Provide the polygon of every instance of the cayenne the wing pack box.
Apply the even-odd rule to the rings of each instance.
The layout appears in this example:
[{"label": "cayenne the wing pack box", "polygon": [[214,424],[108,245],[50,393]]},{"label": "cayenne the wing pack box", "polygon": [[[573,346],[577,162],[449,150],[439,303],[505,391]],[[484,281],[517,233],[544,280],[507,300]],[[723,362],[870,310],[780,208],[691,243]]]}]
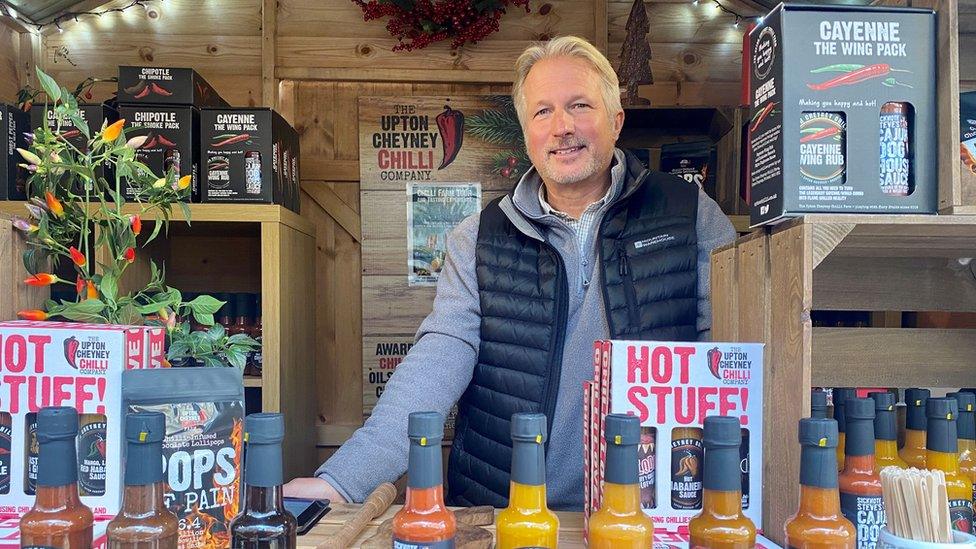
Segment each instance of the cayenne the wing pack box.
[{"label": "cayenne the wing pack box", "polygon": [[[62,137],[81,152],[87,152],[87,145],[88,139],[70,118],[58,117],[53,105],[34,104],[31,108],[30,116],[31,128],[46,127],[53,132],[59,132]],[[99,132],[104,124],[110,124],[118,120],[118,114],[116,110],[109,106],[102,104],[78,104],[79,114],[86,122],[89,135],[93,136]],[[96,175],[112,182],[114,177],[110,169],[105,166],[98,166]],[[16,200],[26,200],[28,196],[25,194],[16,196]]]},{"label": "cayenne the wing pack box", "polygon": [[924,9],[786,5],[780,4],[749,34],[752,47],[750,88],[752,113],[748,134],[752,226],[803,213],[933,213],[937,211],[937,115],[934,11]]},{"label": "cayenne the wing pack box", "polygon": [[240,509],[243,449],[244,393],[242,372],[236,368],[182,367],[157,370],[128,371],[123,377],[123,401],[126,412],[160,412],[166,416],[166,434],[163,442],[164,476],[167,486],[163,502],[180,518],[179,549],[207,549],[230,546],[229,525]]},{"label": "cayenne the wing pack box", "polygon": [[200,107],[211,106],[227,106],[227,103],[208,82],[192,69],[138,66],[120,66],[119,70],[117,99],[121,103],[189,105]]},{"label": "cayenne the wing pack box", "polygon": [[26,200],[26,180],[28,176],[27,171],[17,165],[25,162],[16,150],[17,148],[28,149],[25,133],[30,131],[29,114],[11,105],[0,104],[0,134],[3,140],[3,149],[0,155],[0,200]]},{"label": "cayenne the wing pack box", "polygon": [[202,201],[207,202],[239,202],[274,203],[298,211],[299,153],[297,132],[273,109],[259,108],[219,108],[203,109],[201,116],[201,156],[204,163]]},{"label": "cayenne the wing pack box", "polygon": [[[169,105],[143,105],[119,104],[119,115],[126,120],[126,127],[136,128],[126,135],[131,137],[147,135],[147,139],[136,152],[136,159],[146,165],[156,176],[163,177],[171,168],[179,176],[192,175],[190,202],[198,202],[200,194],[199,159],[199,110],[191,106]],[[134,190],[127,186],[122,189],[126,200],[134,199]]]},{"label": "cayenne the wing pack box", "polygon": [[740,468],[743,512],[760,528],[762,523],[762,476],[763,344],[753,343],[621,341],[601,340],[594,343],[594,381],[585,381],[584,390],[591,400],[583,407],[591,413],[584,421],[590,432],[584,437],[585,475],[589,497],[583,509],[587,517],[601,506],[603,471],[606,453],[604,434],[605,418],[608,413],[632,414],[641,419],[641,440],[638,446],[638,467],[641,507],[653,520],[657,531],[686,534],[688,522],[702,510],[704,453],[703,426],[705,417],[715,415],[738,417],[741,424]]},{"label": "cayenne the wing pack box", "polygon": [[38,449],[36,437],[36,415],[40,408],[50,406],[72,406],[79,412],[79,434],[77,439],[79,492],[83,503],[91,508],[96,518],[110,518],[118,512],[121,501],[122,425],[122,371],[130,369],[147,369],[162,366],[164,335],[163,328],[54,322],[10,321],[0,323],[0,518],[18,517],[27,512],[35,502]]}]

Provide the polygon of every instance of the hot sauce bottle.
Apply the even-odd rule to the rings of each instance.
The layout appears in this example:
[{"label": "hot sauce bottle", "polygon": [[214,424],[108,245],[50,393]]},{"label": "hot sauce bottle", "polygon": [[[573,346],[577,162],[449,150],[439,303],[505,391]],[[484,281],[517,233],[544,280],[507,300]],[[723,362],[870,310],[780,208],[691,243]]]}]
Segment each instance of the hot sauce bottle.
[{"label": "hot sauce bottle", "polygon": [[827,397],[826,392],[816,389],[811,392],[811,413],[810,417],[815,418],[827,418]]},{"label": "hot sauce bottle", "polygon": [[292,549],[296,548],[297,522],[294,516],[284,508],[282,454],[281,444],[284,437],[284,419],[281,413],[257,413],[246,416],[244,425],[246,448],[244,480],[244,504],[240,514],[230,522],[231,549]]},{"label": "hot sauce bottle", "polygon": [[[602,505],[589,519],[588,547],[592,549],[645,549],[652,546],[654,525],[651,519],[643,511],[640,504],[640,490],[638,480],[637,446],[640,441],[640,425],[638,417],[622,414],[607,414],[605,421],[605,439],[607,443]],[[740,481],[737,473],[734,480]]]},{"label": "hot sauce bottle", "polygon": [[838,468],[838,472],[842,470],[844,466],[845,456],[844,452],[846,423],[844,406],[847,400],[856,397],[856,391],[852,388],[833,388],[832,396],[834,411],[834,418],[837,422],[838,428],[838,441],[836,451]]},{"label": "hot sauce bottle", "polygon": [[868,395],[874,400],[875,410],[874,428],[875,464],[875,472],[879,473],[884,467],[891,466],[907,469],[909,465],[898,455],[897,444],[897,422],[895,414],[895,395],[889,392],[873,392]]},{"label": "hot sauce bottle", "polygon": [[500,512],[496,521],[497,549],[542,548],[556,549],[557,545],[559,520],[547,507],[544,446],[547,430],[546,415],[538,413],[517,413],[512,416],[512,434],[513,446],[509,503],[508,507]]},{"label": "hot sauce bottle", "polygon": [[799,441],[801,445],[800,496],[799,510],[785,523],[785,539],[787,549],[812,549],[816,548],[853,549],[856,544],[856,532],[852,523],[841,514],[836,461],[836,449],[838,434],[836,421],[831,419],[804,418],[799,421]]},{"label": "hot sauce bottle", "polygon": [[393,520],[393,548],[398,549],[446,549],[455,547],[456,521],[453,513],[446,507],[443,496],[441,443],[443,438],[444,417],[438,412],[415,412],[408,415],[408,436],[410,440],[408,463],[408,479],[404,506],[398,511]]},{"label": "hot sauce bottle", "polygon": [[904,445],[899,452],[900,457],[911,467],[922,469],[926,468],[926,448],[925,444],[927,424],[926,413],[926,402],[930,396],[930,391],[926,389],[909,388],[905,392],[905,400],[907,408],[905,439]]},{"label": "hot sauce bottle", "polygon": [[75,409],[68,407],[46,407],[37,412],[37,436],[39,451],[36,497],[34,505],[20,520],[21,547],[33,547],[67,549],[91,549],[93,538],[93,515],[91,510],[81,502],[79,497],[76,440],[79,427],[78,415]]},{"label": "hot sauce bottle", "polygon": [[[976,409],[976,394],[968,392],[948,393],[947,397],[954,398],[957,402],[959,413],[957,420],[957,427],[959,454],[959,464],[961,472],[972,482],[976,483],[976,417],[973,416]],[[976,484],[974,484],[974,499],[976,499]]]},{"label": "hot sauce bottle", "polygon": [[107,525],[108,549],[176,549],[178,545],[179,521],[176,515],[168,510],[164,502],[164,494],[167,489],[164,479],[162,460],[162,444],[165,434],[165,415],[157,412],[140,412],[127,414],[125,423],[126,457],[124,475],[124,489],[121,512]]},{"label": "hot sauce bottle", "polygon": [[953,529],[971,533],[973,520],[972,482],[959,471],[958,444],[956,418],[959,410],[956,401],[950,398],[928,398],[926,405],[927,418],[926,453],[926,464],[929,469],[944,471],[949,508],[949,516]]},{"label": "hot sauce bottle", "polygon": [[756,544],[756,526],[742,513],[740,467],[741,426],[737,417],[711,416],[704,419],[704,487],[702,512],[689,522],[690,548],[727,549],[751,549]]},{"label": "hot sauce bottle", "polygon": [[882,527],[885,523],[885,514],[880,477],[875,469],[875,438],[874,434],[875,400],[866,398],[851,398],[845,404],[845,415],[847,423],[845,453],[845,466],[838,479],[842,514],[855,526],[858,547],[875,547]]}]

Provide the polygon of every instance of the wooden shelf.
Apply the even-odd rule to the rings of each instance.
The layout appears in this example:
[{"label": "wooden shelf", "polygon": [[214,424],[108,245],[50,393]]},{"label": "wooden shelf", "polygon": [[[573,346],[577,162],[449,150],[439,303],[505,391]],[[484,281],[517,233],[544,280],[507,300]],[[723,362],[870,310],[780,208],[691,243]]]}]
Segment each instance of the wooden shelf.
[{"label": "wooden shelf", "polygon": [[623,133],[637,131],[649,134],[659,134],[669,136],[693,135],[710,137],[713,141],[717,141],[727,133],[733,126],[729,113],[731,109],[724,110],[719,108],[706,106],[626,106]]},{"label": "wooden shelf", "polygon": [[750,226],[750,215],[730,215],[728,216],[734,227],[737,233],[747,233],[751,231]]},{"label": "wooden shelf", "polygon": [[[190,204],[191,223],[202,222],[249,223],[281,223],[308,235],[314,235],[314,228],[312,223],[288,209],[276,204],[196,204]],[[0,212],[14,215],[23,216],[26,212],[23,201],[0,201]],[[181,207],[175,206],[172,210],[171,221],[186,221]],[[129,204],[123,205],[123,213],[128,214],[134,214],[141,210],[140,204]],[[149,217],[143,221],[152,221],[156,217]]]}]

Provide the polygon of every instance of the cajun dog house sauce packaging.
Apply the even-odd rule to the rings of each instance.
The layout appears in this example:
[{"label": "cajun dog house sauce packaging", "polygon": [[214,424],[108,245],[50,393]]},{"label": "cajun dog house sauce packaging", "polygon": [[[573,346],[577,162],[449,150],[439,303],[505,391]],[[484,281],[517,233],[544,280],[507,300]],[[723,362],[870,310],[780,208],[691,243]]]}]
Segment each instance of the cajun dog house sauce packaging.
[{"label": "cajun dog house sauce packaging", "polygon": [[[58,116],[53,105],[33,104],[30,112],[31,132],[41,127],[46,127],[53,132],[58,132],[69,143],[82,152],[87,152],[87,145],[88,139],[72,120],[66,117]],[[108,105],[100,104],[78,104],[79,114],[86,123],[89,136],[93,136],[101,130],[104,124],[110,124],[118,120],[118,112]],[[111,169],[107,166],[102,165],[97,168],[96,175],[104,178],[111,183],[115,182]],[[20,193],[10,198],[17,200],[27,200],[26,193]]]},{"label": "cajun dog house sauce packaging", "polygon": [[837,6],[779,5],[751,33],[751,119],[748,130],[752,225],[759,225],[802,213],[934,213],[937,209],[935,15],[931,10]]},{"label": "cajun dog house sauce packaging", "polygon": [[118,511],[121,500],[122,426],[122,371],[129,369],[161,368],[163,364],[165,336],[162,328],[119,326],[58,322],[0,321],[0,519],[16,518],[27,512],[33,503],[36,491],[38,448],[36,436],[36,417],[39,409],[48,406],[71,406],[79,412],[79,429],[77,447],[79,492],[83,503],[91,508],[97,520],[108,520]]},{"label": "cajun dog house sauce packaging", "polygon": [[268,108],[213,108],[203,110],[201,116],[201,156],[204,162],[203,183],[203,202],[240,202],[273,203],[298,211],[299,151],[297,134],[278,113]]},{"label": "cajun dog house sauce packaging", "polygon": [[[130,137],[147,136],[147,139],[136,152],[136,159],[149,167],[156,176],[163,177],[170,169],[175,170],[177,177],[191,175],[191,202],[199,202],[200,193],[199,160],[199,110],[194,107],[173,105],[143,105],[119,104],[119,115],[126,120],[126,126],[134,129],[126,135]],[[134,198],[134,190],[129,186],[125,186],[122,193],[128,201]]]},{"label": "cajun dog house sauce packaging", "polygon": [[229,524],[240,510],[240,486],[243,443],[244,395],[242,371],[231,367],[185,367],[127,372],[123,380],[123,399],[126,412],[160,412],[166,416],[166,434],[163,442],[164,478],[167,484],[164,502],[180,519],[179,549],[205,549],[230,546]]},{"label": "cajun dog house sauce packaging", "polygon": [[177,68],[134,66],[119,66],[119,73],[117,98],[120,103],[191,105],[199,107],[210,106],[227,106],[227,103],[208,82],[192,69],[186,68]]},{"label": "cajun dog house sauce packaging", "polygon": [[705,417],[716,415],[737,417],[741,423],[740,478],[743,513],[757,525],[762,525],[763,369],[764,345],[754,343],[626,341],[601,340],[594,343],[594,380],[584,382],[584,393],[589,395],[589,417],[583,420],[589,432],[584,435],[586,492],[589,496],[584,507],[587,515],[600,507],[606,450],[604,435],[605,416],[610,413],[630,414],[639,417],[642,428],[641,444],[654,449],[649,453],[638,452],[638,470],[643,487],[654,492],[641,495],[641,508],[654,522],[656,533],[688,534],[688,522],[702,510],[704,491],[703,461],[704,451],[703,427]]},{"label": "cajun dog house sauce packaging", "polygon": [[3,148],[0,154],[0,200],[26,200],[26,180],[28,176],[27,171],[17,165],[24,162],[16,148],[27,149],[27,142],[25,134],[30,131],[29,114],[11,105],[0,104],[0,135],[3,141]]}]

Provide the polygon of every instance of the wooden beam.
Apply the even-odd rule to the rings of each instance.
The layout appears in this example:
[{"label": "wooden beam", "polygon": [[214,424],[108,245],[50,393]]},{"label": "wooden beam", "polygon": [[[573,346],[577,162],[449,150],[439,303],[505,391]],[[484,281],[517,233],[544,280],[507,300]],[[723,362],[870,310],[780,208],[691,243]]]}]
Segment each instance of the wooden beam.
[{"label": "wooden beam", "polygon": [[380,69],[303,67],[276,67],[275,76],[280,79],[367,82],[437,82],[457,84],[468,83],[513,83],[513,71],[489,70],[436,70],[406,69],[394,70]]},{"label": "wooden beam", "polygon": [[262,0],[262,39],[261,43],[262,55],[262,101],[265,106],[276,108],[278,103],[278,88],[275,74],[276,60],[276,45],[277,23],[278,0]]},{"label": "wooden beam", "polygon": [[20,54],[19,67],[21,71],[21,85],[22,87],[36,80],[36,67],[43,67],[41,59],[41,52],[42,36],[36,33],[23,33],[20,37]]},{"label": "wooden beam", "polygon": [[959,106],[959,44],[958,5],[957,0],[938,0],[936,43],[937,97],[942,98],[938,103],[937,120],[940,121],[938,131],[938,169],[939,209],[965,204],[963,199],[966,194],[961,187],[960,172],[959,137],[960,133]]},{"label": "wooden beam", "polygon": [[609,57],[608,47],[609,39],[608,6],[607,0],[595,0],[593,4],[594,10],[594,44],[604,55]]},{"label": "wooden beam", "polygon": [[343,202],[341,198],[326,185],[322,182],[310,181],[303,181],[301,186],[303,191],[328,213],[356,242],[362,242],[361,223],[359,214]]}]

